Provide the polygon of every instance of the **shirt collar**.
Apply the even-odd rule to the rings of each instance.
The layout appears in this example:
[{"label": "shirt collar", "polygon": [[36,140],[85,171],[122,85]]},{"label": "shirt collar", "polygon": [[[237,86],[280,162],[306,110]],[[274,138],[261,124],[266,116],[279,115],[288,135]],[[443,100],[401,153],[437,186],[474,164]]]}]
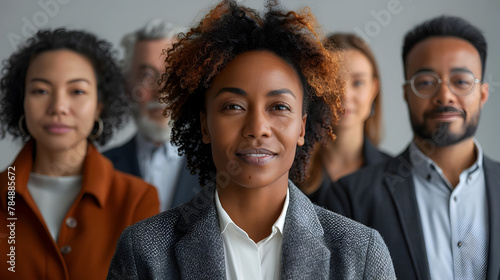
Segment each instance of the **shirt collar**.
[{"label": "shirt collar", "polygon": [[[231,224],[239,228],[232,220],[222,206],[219,197],[217,189],[215,191],[215,196],[216,208],[218,215],[220,228],[221,230],[221,234],[225,232],[229,224]],[[287,190],[284,204],[280,215],[271,228],[276,228],[283,236],[283,231],[285,220],[286,215],[289,203],[289,190],[287,187]]]},{"label": "shirt collar", "polygon": [[[410,161],[412,166],[416,172],[418,174],[424,178],[427,178],[427,180],[430,180],[429,176],[434,172],[441,174],[443,174],[442,169],[431,159],[424,154],[413,141],[409,147],[409,151]],[[477,173],[476,171],[481,170],[483,166],[483,152],[481,147],[478,141],[473,137],[474,144],[476,149],[477,157],[476,161],[467,169],[463,171],[470,175]]]}]

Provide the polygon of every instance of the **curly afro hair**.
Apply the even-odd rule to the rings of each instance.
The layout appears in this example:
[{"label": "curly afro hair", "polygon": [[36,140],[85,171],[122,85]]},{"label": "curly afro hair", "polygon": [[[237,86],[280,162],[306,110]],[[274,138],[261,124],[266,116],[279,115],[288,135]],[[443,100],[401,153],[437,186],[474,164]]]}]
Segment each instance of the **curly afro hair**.
[{"label": "curly afro hair", "polygon": [[305,145],[297,147],[294,163],[289,173],[289,178],[294,182],[301,181],[305,178],[310,155],[316,143],[335,138],[332,128],[339,118],[341,103],[345,88],[340,72],[343,67],[340,61],[342,55],[330,52],[321,44],[322,38],[316,33],[317,21],[308,8],[299,13],[282,11],[276,1],[268,1],[267,12],[261,16],[254,10],[239,5],[234,1],[222,1],[205,16],[197,26],[192,28],[187,34],[180,34],[178,42],[168,51],[165,60],[167,66],[160,82],[162,86],[162,101],[168,105],[164,113],[170,116],[173,122],[172,143],[179,147],[179,153],[186,155],[188,166],[192,174],[199,173],[200,184],[204,185],[215,178],[216,170],[212,157],[210,145],[202,143],[200,112],[205,111],[205,94],[215,77],[239,54],[254,50],[268,50],[285,60],[296,69],[302,81],[304,89],[304,113],[308,114],[306,126]]},{"label": "curly afro hair", "polygon": [[[39,31],[8,59],[3,62],[2,77],[0,83],[0,104],[1,108],[0,115],[0,138],[4,138],[7,132],[15,138],[21,137],[23,141],[27,141],[31,135],[23,134],[19,127],[19,120],[24,113],[25,80],[27,71],[32,59],[43,52],[64,49],[74,51],[90,60],[95,71],[98,84],[98,101],[103,103],[103,110],[100,116],[104,125],[102,134],[95,141],[103,146],[113,136],[113,131],[123,125],[129,108],[125,95],[123,77],[115,58],[115,54],[110,43],[100,40],[90,33],[79,31],[68,31],[64,29],[57,29],[53,31],[47,30]],[[24,125],[24,133],[29,133]],[[94,127],[92,134],[99,128]]]}]

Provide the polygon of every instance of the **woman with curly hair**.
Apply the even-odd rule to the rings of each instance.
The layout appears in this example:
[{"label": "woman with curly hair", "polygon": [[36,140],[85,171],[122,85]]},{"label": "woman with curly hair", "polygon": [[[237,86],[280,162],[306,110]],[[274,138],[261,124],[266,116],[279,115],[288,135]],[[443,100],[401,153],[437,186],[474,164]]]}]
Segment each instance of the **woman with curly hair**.
[{"label": "woman with curly hair", "polygon": [[94,35],[84,32],[59,29],[52,31],[40,31],[4,63],[1,82],[1,96],[0,131],[3,138],[8,132],[26,143],[13,163],[0,176],[0,219],[11,222],[13,228],[0,228],[0,234],[14,238],[11,243],[5,239],[0,243],[1,251],[0,261],[3,267],[0,271],[0,279],[103,279],[106,275],[116,244],[121,233],[127,226],[158,213],[159,204],[155,188],[139,179],[114,170],[111,162],[98,152],[92,141],[104,144],[112,137],[113,129],[122,124],[126,107],[122,78],[109,43],[99,40]]},{"label": "woman with curly hair", "polygon": [[270,3],[264,16],[233,1],[222,1],[168,51],[165,73],[162,77],[163,100],[167,105],[166,114],[170,114],[173,121],[172,140],[187,157],[190,169],[199,174],[203,189],[190,202],[129,227],[121,235],[107,279],[356,279],[393,279],[394,274],[390,256],[383,241],[377,232],[312,204],[291,181],[301,179],[305,174],[310,152],[315,143],[332,137],[332,125],[338,117],[344,85],[338,74],[339,60],[323,47],[315,31],[316,21],[308,9],[300,13],[281,11],[278,6]]},{"label": "woman with curly hair", "polygon": [[381,92],[379,72],[375,57],[369,46],[357,35],[350,33],[335,33],[328,36],[324,43],[325,47],[332,52],[342,52],[344,56],[344,62],[347,68],[346,89],[344,101],[344,107],[345,111],[338,123],[334,128],[334,132],[337,137],[336,141],[331,141],[317,145],[312,153],[309,176],[306,180],[298,184],[314,203],[324,195],[324,191],[328,190],[332,182],[365,166],[382,162],[391,157],[376,148],[380,142],[381,126]]}]

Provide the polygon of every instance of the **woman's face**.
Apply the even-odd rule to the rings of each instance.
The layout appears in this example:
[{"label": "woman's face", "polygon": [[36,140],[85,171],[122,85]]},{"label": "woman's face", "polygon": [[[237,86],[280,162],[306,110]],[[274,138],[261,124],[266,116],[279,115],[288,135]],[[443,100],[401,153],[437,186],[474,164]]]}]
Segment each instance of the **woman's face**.
[{"label": "woman's face", "polygon": [[297,145],[302,146],[304,142],[306,116],[302,113],[303,88],[296,71],[285,61],[270,51],[251,51],[239,55],[219,74],[214,78],[213,83],[206,94],[206,113],[201,113],[203,142],[211,145],[212,155],[217,171],[217,183],[219,187],[224,187],[230,184],[251,188],[264,187],[278,181],[284,182],[288,181],[288,174],[294,160]]},{"label": "woman's face", "polygon": [[347,50],[345,53],[345,58],[348,69],[348,78],[346,82],[346,92],[344,102],[345,114],[341,116],[341,120],[339,123],[339,128],[345,128],[363,124],[370,116],[372,105],[379,89],[379,84],[377,79],[373,77],[373,68],[369,60],[364,54],[357,50]]},{"label": "woman's face", "polygon": [[75,148],[86,144],[87,139],[102,109],[102,104],[98,103],[97,82],[91,62],[83,56],[70,50],[55,50],[41,53],[34,58],[28,67],[25,84],[24,108],[27,128],[32,137],[36,140],[37,148],[46,149],[53,152]]}]

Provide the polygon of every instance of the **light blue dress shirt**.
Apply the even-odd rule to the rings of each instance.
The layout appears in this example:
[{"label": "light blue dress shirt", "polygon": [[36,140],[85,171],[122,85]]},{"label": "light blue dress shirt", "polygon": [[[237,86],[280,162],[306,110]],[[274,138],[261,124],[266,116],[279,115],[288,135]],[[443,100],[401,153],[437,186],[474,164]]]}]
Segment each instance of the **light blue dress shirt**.
[{"label": "light blue dress shirt", "polygon": [[164,211],[170,208],[176,190],[176,186],[182,166],[182,157],[178,155],[177,147],[173,146],[169,141],[164,142],[162,145],[158,146],[147,140],[138,132],[137,138],[137,150],[138,160],[142,178],[147,182],[155,186],[157,190],[160,203],[160,211]]},{"label": "light blue dress shirt", "polygon": [[480,145],[474,140],[477,153],[477,159],[475,163],[460,174],[460,180],[457,186],[453,187],[449,182],[438,165],[420,151],[415,143],[411,143],[409,150],[411,163],[413,167],[413,177],[425,243],[427,258],[432,279],[485,279],[487,266],[489,238],[488,233],[488,206],[483,165],[483,154]]}]

